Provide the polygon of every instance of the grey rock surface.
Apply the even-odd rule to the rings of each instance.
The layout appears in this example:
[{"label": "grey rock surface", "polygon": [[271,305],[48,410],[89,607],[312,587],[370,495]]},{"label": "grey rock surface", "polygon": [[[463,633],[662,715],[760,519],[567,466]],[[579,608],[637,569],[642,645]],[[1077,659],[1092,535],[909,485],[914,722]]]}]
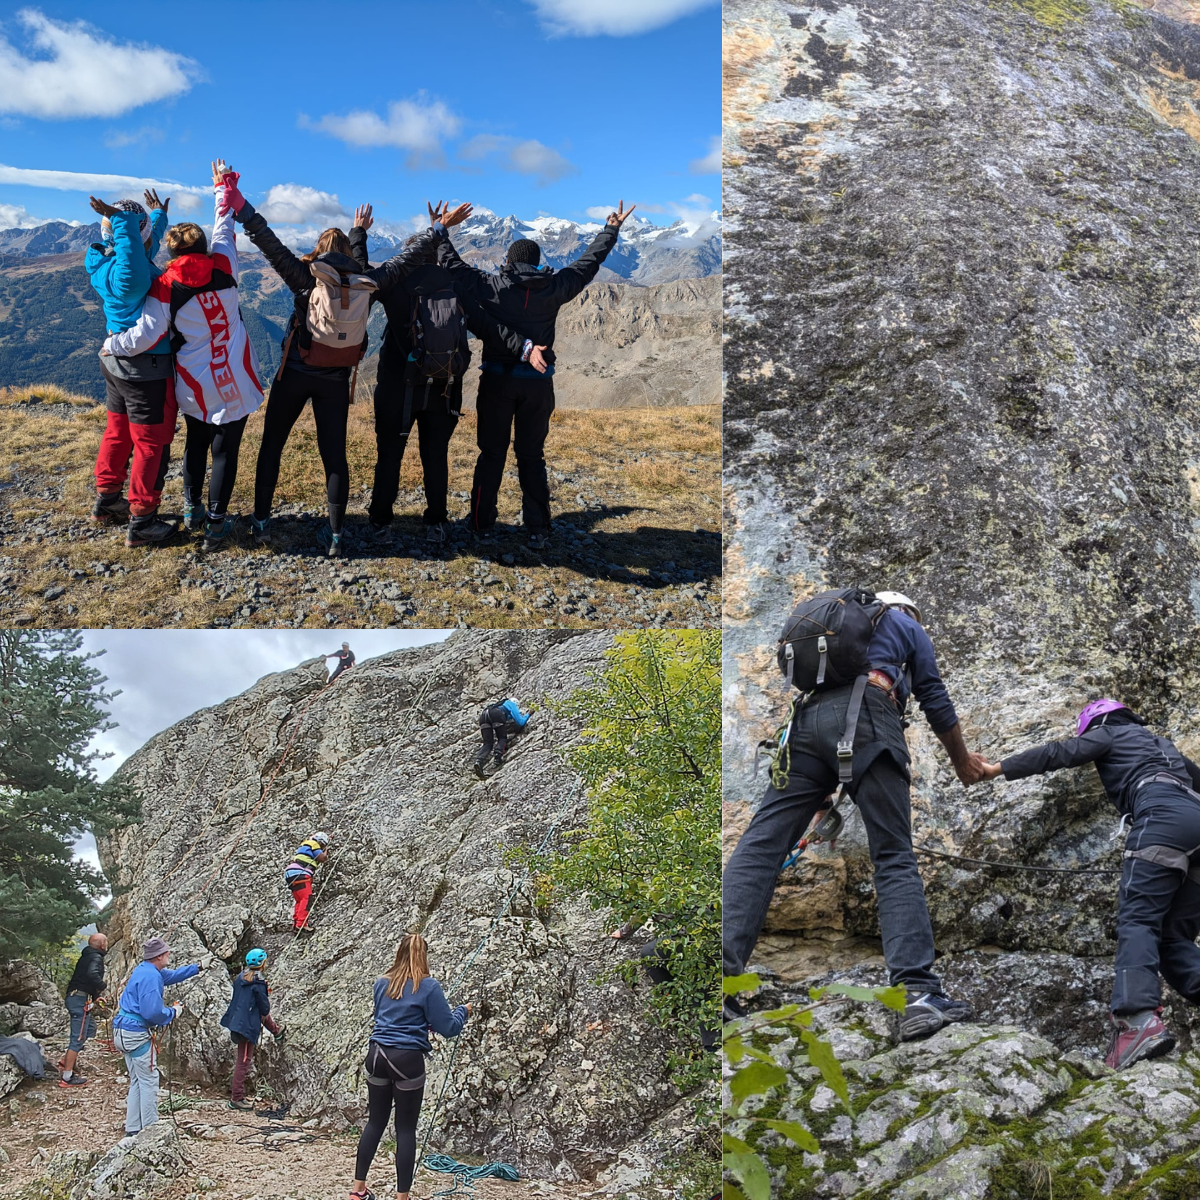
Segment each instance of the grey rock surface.
[{"label": "grey rock surface", "polygon": [[[601,915],[576,902],[540,905],[527,881],[497,919],[521,875],[508,850],[541,843],[551,829],[577,827],[586,805],[559,753],[580,733],[545,707],[583,684],[610,644],[609,634],[461,632],[443,643],[366,660],[325,690],[322,664],[307,662],[159,734],[122,766],[120,776],[144,796],[144,823],[101,842],[101,859],[120,888],[109,925],[109,975],[123,980],[143,939],[155,932],[169,936],[177,963],[200,961],[201,976],[168,991],[186,1010],[165,1044],[177,1078],[224,1079],[234,1060],[229,1035],[218,1025],[231,993],[229,972],[254,945],[267,949],[273,1008],[289,1034],[282,1046],[265,1034],[256,1062],[261,1078],[291,1106],[290,1118],[337,1129],[362,1122],[365,1106],[362,1064],[370,1031],[373,981],[391,962],[401,934],[418,925],[430,941],[433,973],[448,988],[467,971],[452,1000],[478,1006],[457,1047],[444,1042],[430,1059],[426,1118],[453,1062],[429,1149],[514,1162],[524,1173],[591,1178],[681,1099],[666,1078],[667,1035],[641,1020],[642,998],[603,977],[618,951],[604,935]],[[470,769],[478,743],[478,714],[484,704],[507,695],[539,708],[500,770],[480,783]],[[291,901],[280,876],[296,845],[317,828],[332,834],[331,860],[318,874],[313,909],[316,932],[297,941],[290,929]]]},{"label": "grey rock surface", "polygon": [[54,1155],[46,1165],[44,1184],[34,1193],[61,1200],[141,1200],[167,1190],[175,1181],[189,1174],[190,1167],[178,1133],[170,1120],[160,1120],[137,1135],[123,1138],[105,1154],[68,1151]]}]

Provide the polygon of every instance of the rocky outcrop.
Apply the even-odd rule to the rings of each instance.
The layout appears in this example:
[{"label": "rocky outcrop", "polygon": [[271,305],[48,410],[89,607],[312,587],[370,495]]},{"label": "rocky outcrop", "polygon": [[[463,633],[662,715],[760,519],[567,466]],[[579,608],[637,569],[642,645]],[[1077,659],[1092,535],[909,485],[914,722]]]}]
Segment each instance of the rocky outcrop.
[{"label": "rocky outcrop", "polygon": [[[361,663],[329,689],[318,661],[264,679],[248,692],[160,733],[121,767],[120,777],[143,795],[144,823],[101,842],[101,858],[117,889],[109,932],[109,974],[121,980],[143,938],[155,932],[170,936],[175,962],[204,961],[202,975],[168,993],[186,1006],[166,1045],[177,1074],[222,1081],[232,1066],[232,1045],[219,1023],[231,991],[228,972],[253,945],[268,949],[273,1005],[289,1036],[282,1046],[265,1036],[257,1066],[297,1117],[334,1129],[361,1122],[365,1104],[362,1063],[370,1030],[372,982],[390,964],[400,935],[418,926],[430,941],[433,971],[449,987],[466,974],[453,999],[478,1006],[458,1046],[443,1045],[430,1060],[427,1113],[445,1082],[445,1097],[431,1129],[430,1149],[515,1162],[524,1173],[591,1177],[680,1100],[667,1078],[668,1037],[640,1017],[641,998],[607,976],[618,950],[603,934],[602,917],[580,902],[545,902],[510,854],[578,824],[586,802],[560,755],[580,732],[549,709],[602,664],[607,634],[462,632],[435,646],[399,652]],[[510,694],[538,710],[499,772],[480,783],[469,770],[478,744],[478,714],[484,703]],[[297,843],[318,828],[331,832],[331,858],[318,876],[312,937],[295,940],[281,873]]]},{"label": "rocky outcrop", "polygon": [[141,1200],[167,1190],[177,1180],[189,1174],[190,1168],[179,1134],[170,1120],[161,1120],[136,1135],[123,1138],[105,1154],[69,1151],[54,1155],[46,1165],[44,1180],[25,1192],[29,1200],[126,1200]]},{"label": "rocky outcrop", "polygon": [[69,1025],[69,1017],[57,989],[51,979],[33,963],[18,959],[0,963],[0,1034],[11,1032],[28,1032],[39,1038],[66,1035]]}]

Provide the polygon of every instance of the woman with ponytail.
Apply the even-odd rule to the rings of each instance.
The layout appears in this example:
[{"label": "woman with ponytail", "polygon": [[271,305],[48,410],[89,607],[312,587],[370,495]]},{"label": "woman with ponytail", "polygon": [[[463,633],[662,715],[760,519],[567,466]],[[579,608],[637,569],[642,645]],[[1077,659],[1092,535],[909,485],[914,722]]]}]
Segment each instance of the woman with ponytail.
[{"label": "woman with ponytail", "polygon": [[357,1151],[356,1176],[350,1194],[351,1200],[375,1200],[365,1180],[394,1106],[396,1152],[397,1200],[408,1200],[416,1166],[416,1133],[425,1083],[425,1054],[431,1052],[429,1029],[445,1037],[459,1036],[472,1010],[468,1003],[451,1010],[440,984],[429,974],[427,941],[418,933],[410,933],[401,940],[391,969],[374,984],[374,1023],[365,1063],[368,1092],[368,1120],[361,1135]]}]

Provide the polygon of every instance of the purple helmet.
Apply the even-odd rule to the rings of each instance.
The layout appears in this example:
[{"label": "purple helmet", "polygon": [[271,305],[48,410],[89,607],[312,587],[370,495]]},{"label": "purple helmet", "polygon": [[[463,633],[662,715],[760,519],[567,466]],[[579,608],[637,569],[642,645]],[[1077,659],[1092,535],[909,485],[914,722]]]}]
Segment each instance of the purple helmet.
[{"label": "purple helmet", "polygon": [[1077,722],[1077,736],[1081,736],[1097,718],[1105,714],[1122,710],[1128,711],[1128,706],[1120,702],[1106,698],[1102,698],[1089,703],[1080,713]]}]

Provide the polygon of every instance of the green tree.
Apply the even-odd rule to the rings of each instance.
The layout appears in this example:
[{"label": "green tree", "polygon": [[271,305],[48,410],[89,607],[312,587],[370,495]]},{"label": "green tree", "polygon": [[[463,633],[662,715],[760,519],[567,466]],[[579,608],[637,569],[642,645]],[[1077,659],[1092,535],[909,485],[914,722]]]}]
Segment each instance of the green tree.
[{"label": "green tree", "polygon": [[114,727],[104,706],[117,694],[104,691],[105,678],[89,661],[96,656],[79,653],[82,641],[78,631],[34,631],[0,630],[0,958],[26,954],[60,943],[96,914],[90,899],[105,891],[104,876],[73,856],[73,844],[83,832],[105,833],[138,817],[137,799],[122,785],[98,782],[94,764],[105,756],[88,748],[94,735]]},{"label": "green tree", "polygon": [[[676,1030],[688,1046],[687,1056],[701,1062],[699,1031],[719,1029],[720,965],[720,647],[719,631],[644,631],[618,635],[602,672],[555,709],[584,723],[583,737],[567,756],[588,791],[589,805],[585,827],[567,836],[567,848],[548,863],[547,876],[552,887],[587,898],[593,908],[606,910],[609,931],[634,928],[650,921],[670,979],[652,986],[649,1006],[652,1019]],[[626,962],[620,973],[632,985],[640,972],[638,962]]]}]

